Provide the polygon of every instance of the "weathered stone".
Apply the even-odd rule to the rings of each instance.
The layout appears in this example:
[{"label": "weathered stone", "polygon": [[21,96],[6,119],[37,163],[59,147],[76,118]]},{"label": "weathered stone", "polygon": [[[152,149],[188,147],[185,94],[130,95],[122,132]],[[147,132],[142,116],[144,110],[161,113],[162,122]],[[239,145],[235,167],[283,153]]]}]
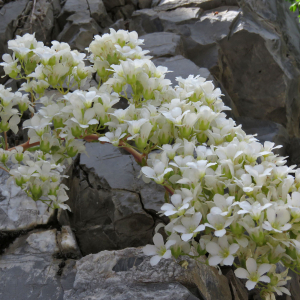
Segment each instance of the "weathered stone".
[{"label": "weathered stone", "polygon": [[[8,48],[7,49],[7,44],[8,40],[12,39],[15,31],[18,25],[20,16],[25,9],[29,1],[30,0],[16,0],[18,1],[13,1],[6,4],[1,7],[0,12],[1,19],[0,24],[0,57],[2,57],[2,54],[6,53]],[[0,83],[4,83],[8,78],[1,78],[4,74],[3,68],[0,66]]]},{"label": "weathered stone", "polygon": [[138,5],[140,10],[141,9],[150,8],[152,3],[152,0],[138,0]]},{"label": "weathered stone", "polygon": [[143,49],[145,50],[149,50],[150,52],[149,54],[154,57],[171,56],[179,55],[184,53],[183,52],[181,38],[180,36],[173,33],[165,32],[159,32],[157,33],[153,33],[145,35],[139,38],[144,39],[144,44]]},{"label": "weathered stone", "polygon": [[277,1],[273,0],[265,2],[246,0],[241,0],[240,3],[243,13],[232,26],[229,37],[220,41],[220,80],[236,105],[240,115],[260,119],[265,119],[279,123],[286,127],[290,136],[300,136],[298,122],[300,115],[299,75],[300,57],[299,47],[295,43],[300,37],[300,26],[294,15],[289,10],[289,4],[284,1]]},{"label": "weathered stone", "polygon": [[198,20],[201,12],[201,9],[198,7],[181,7],[173,10],[158,12],[159,17],[163,22],[167,22],[174,23],[178,25],[192,22]]},{"label": "weathered stone", "polygon": [[78,0],[67,0],[63,7],[63,8],[58,18],[58,21],[61,28],[63,28],[67,22],[68,17],[75,14],[79,13],[92,18],[103,28],[109,26],[113,23],[107,14],[105,6],[102,0],[84,0],[86,1]]},{"label": "weathered stone", "polygon": [[19,35],[23,35],[26,33],[35,33],[35,38],[39,41],[43,41],[45,44],[50,46],[51,36],[54,24],[54,11],[52,1],[46,0],[40,0],[42,1],[37,1],[26,21],[22,27],[23,28],[18,28],[15,34]]},{"label": "weathered stone", "polygon": [[[60,300],[63,298],[64,288],[68,288],[72,287],[75,276],[73,269],[74,261],[70,260],[64,261],[54,258],[56,256],[61,256],[60,250],[57,245],[56,234],[56,229],[45,231],[33,232],[19,238],[6,250],[5,254],[0,257],[0,294],[2,299],[19,300],[17,299],[27,300],[40,299],[41,297],[46,300]],[[56,276],[62,262],[65,268],[61,270],[62,276]]]},{"label": "weathered stone", "polygon": [[84,51],[84,50],[90,43],[93,39],[94,35],[98,34],[101,30],[101,29],[94,19],[91,18],[84,13],[76,13],[67,18],[67,23],[62,31],[57,38],[60,41],[68,43],[72,49],[76,49],[80,51]]},{"label": "weathered stone", "polygon": [[246,117],[238,117],[237,120],[237,124],[241,124],[244,131],[248,134],[257,134],[257,139],[262,143],[269,141],[273,142],[277,145],[283,145],[283,148],[275,150],[275,152],[285,156],[289,143],[289,139],[288,134],[285,128],[280,124],[273,122],[265,120],[259,120]]},{"label": "weathered stone", "polygon": [[76,258],[81,257],[81,254],[79,248],[77,244],[76,239],[74,234],[69,226],[62,226],[61,231],[57,231],[57,241],[60,251],[69,257],[72,256],[72,258]]},{"label": "weathered stone", "polygon": [[[187,24],[176,27],[173,31],[182,33],[183,41],[186,57],[190,59],[199,66],[207,68],[215,75],[218,71],[219,66],[218,41],[222,40],[229,34],[231,25],[239,14],[239,8],[235,7],[220,7],[218,10],[218,14],[211,10],[203,13],[198,21],[192,24]],[[166,28],[171,25],[164,24]],[[213,69],[217,68],[217,70]]]},{"label": "weathered stone", "polygon": [[8,185],[6,182],[9,177],[5,171],[0,170],[0,231],[14,231],[30,229],[38,225],[46,224],[50,221],[54,214],[53,210],[48,208],[48,206],[40,201],[36,202],[27,196],[24,191],[22,191],[20,187],[16,186],[12,180]]},{"label": "weathered stone", "polygon": [[144,10],[139,10],[135,11],[132,15],[131,21],[129,24],[129,30],[132,31],[136,31],[140,37],[141,36],[144,35],[148,33],[158,32],[162,32],[163,30],[163,26],[161,21],[157,13],[152,9],[142,9]]},{"label": "weathered stone", "polygon": [[[231,300],[231,294],[226,277],[218,275],[216,270],[208,266],[201,264],[196,264],[194,260],[186,259],[189,263],[187,269],[182,268],[178,263],[172,260],[162,260],[157,266],[151,266],[149,262],[150,257],[144,255],[140,249],[128,248],[120,251],[103,251],[97,254],[89,255],[78,261],[76,265],[77,272],[73,290],[65,291],[65,299],[87,299],[91,298],[104,299],[109,295],[115,299],[165,299],[180,299]],[[189,288],[194,291],[195,295],[189,292],[184,286]]]},{"label": "weathered stone", "polygon": [[153,63],[154,62],[156,66],[162,65],[168,67],[169,70],[174,72],[168,73],[166,74],[165,78],[169,79],[172,81],[173,85],[177,83],[175,79],[175,78],[180,76],[183,78],[187,78],[190,74],[195,76],[197,75],[201,75],[201,70],[198,66],[188,59],[187,59],[180,55],[179,55],[169,58],[163,58],[153,59]]},{"label": "weathered stone", "polygon": [[241,300],[248,299],[248,293],[246,288],[239,279],[235,276],[233,271],[231,270],[225,274],[229,282],[231,289],[233,293],[233,300]]},{"label": "weathered stone", "polygon": [[114,20],[116,21],[120,19],[125,19],[123,20],[129,19],[135,10],[135,8],[133,4],[127,4],[127,5],[119,7],[112,9],[112,13],[114,14]]},{"label": "weathered stone", "polygon": [[189,6],[199,7],[205,10],[214,9],[221,6],[228,5],[237,5],[237,0],[161,0],[156,8],[159,10],[169,10],[174,9],[178,7],[191,7]]},{"label": "weathered stone", "polygon": [[109,11],[116,7],[124,6],[125,4],[125,0],[104,0],[103,2],[107,10]]}]

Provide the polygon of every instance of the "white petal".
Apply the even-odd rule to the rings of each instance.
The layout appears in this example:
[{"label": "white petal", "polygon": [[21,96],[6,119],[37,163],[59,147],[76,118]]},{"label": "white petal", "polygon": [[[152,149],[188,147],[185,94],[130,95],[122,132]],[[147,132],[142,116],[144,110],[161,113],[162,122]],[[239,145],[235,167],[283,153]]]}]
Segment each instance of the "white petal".
[{"label": "white petal", "polygon": [[209,265],[214,266],[218,265],[223,260],[222,257],[218,256],[213,256],[209,258]]},{"label": "white petal", "polygon": [[172,257],[171,250],[167,250],[163,256],[162,257],[166,259],[168,259]]},{"label": "white petal", "polygon": [[257,271],[257,264],[255,260],[256,259],[250,258],[248,258],[246,262],[246,265],[247,269],[250,274]]},{"label": "white petal", "polygon": [[262,275],[268,272],[270,271],[268,270],[270,270],[272,266],[269,264],[263,264],[258,267],[258,271],[257,271],[259,275]]},{"label": "white petal", "polygon": [[156,247],[153,245],[146,245],[146,246],[142,248],[144,249],[142,249],[145,255],[153,255],[157,254],[157,247]]},{"label": "white petal", "polygon": [[181,237],[183,241],[187,241],[191,239],[193,236],[193,234],[191,233],[187,234],[182,234],[182,235]]},{"label": "white petal", "polygon": [[239,245],[237,244],[232,244],[231,246],[230,244],[229,250],[230,254],[234,254],[238,251],[239,247]]},{"label": "white petal", "polygon": [[167,241],[165,245],[166,249],[169,249],[172,245],[176,244],[176,241],[174,240],[170,240],[168,241]]},{"label": "white petal", "polygon": [[242,279],[246,279],[249,278],[249,273],[246,269],[242,268],[239,268],[234,271],[234,272],[236,276],[237,277]]},{"label": "white petal", "polygon": [[183,226],[181,225],[177,225],[173,227],[174,231],[181,233],[186,233],[187,229]]},{"label": "white petal", "polygon": [[161,259],[161,256],[155,255],[157,256],[153,256],[150,260],[150,264],[153,266],[158,264]]},{"label": "white petal", "polygon": [[245,286],[246,286],[248,290],[252,290],[255,286],[257,283],[250,280],[247,281]]},{"label": "white petal", "polygon": [[264,275],[265,276],[261,276],[259,279],[259,281],[266,282],[266,283],[270,283],[270,278],[268,276]]},{"label": "white petal", "polygon": [[206,248],[207,252],[208,252],[213,255],[217,255],[221,249],[219,245],[217,243],[213,242],[209,242],[208,244],[207,242]]},{"label": "white petal", "polygon": [[226,265],[231,266],[232,265],[234,261],[234,257],[231,255],[230,255],[223,260],[223,264]]},{"label": "white petal", "polygon": [[226,234],[226,230],[224,229],[220,229],[222,230],[217,230],[214,232],[215,236],[220,237],[224,236]]},{"label": "white petal", "polygon": [[152,168],[145,166],[147,167],[142,167],[142,171],[144,175],[150,178],[154,178],[156,176],[155,172]]},{"label": "white petal", "polygon": [[156,233],[153,238],[154,245],[158,248],[159,248],[164,245],[164,241],[162,235],[158,233]]}]

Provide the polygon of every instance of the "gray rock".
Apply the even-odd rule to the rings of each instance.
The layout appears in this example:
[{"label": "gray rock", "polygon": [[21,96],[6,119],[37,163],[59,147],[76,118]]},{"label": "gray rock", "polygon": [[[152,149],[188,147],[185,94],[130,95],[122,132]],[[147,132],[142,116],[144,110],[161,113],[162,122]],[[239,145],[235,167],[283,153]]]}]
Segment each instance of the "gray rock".
[{"label": "gray rock", "polygon": [[65,254],[66,256],[71,257],[77,258],[82,256],[81,255],[80,250],[77,244],[75,235],[74,234],[69,226],[62,226],[61,231],[57,231],[57,243],[61,252]]},{"label": "gray rock", "polygon": [[191,60],[187,59],[180,55],[179,55],[169,58],[161,58],[153,59],[153,63],[154,62],[156,66],[162,65],[168,67],[169,70],[174,72],[168,73],[166,74],[166,78],[171,80],[173,84],[177,84],[175,78],[181,76],[182,78],[186,78],[190,75],[201,75],[201,74],[204,70],[199,68],[196,64],[194,64]]},{"label": "gray rock", "polygon": [[68,17],[74,14],[80,13],[80,14],[93,18],[102,28],[109,26],[113,23],[106,11],[104,3],[100,0],[84,0],[86,1],[78,0],[67,0],[64,5],[62,10],[58,18],[58,21],[61,28],[63,28],[67,22]]},{"label": "gray rock", "polygon": [[95,35],[102,31],[100,27],[93,18],[89,17],[84,11],[83,13],[79,13],[73,14],[67,18],[67,23],[62,31],[57,38],[59,41],[68,43],[72,49],[76,49],[83,52],[85,48],[90,44],[93,39],[94,35]]},{"label": "gray rock", "polygon": [[14,243],[6,250],[5,254],[0,257],[0,294],[2,299],[19,300],[33,299],[60,300],[63,298],[64,288],[70,288],[73,284],[75,276],[73,267],[75,262],[71,260],[64,261],[64,269],[61,270],[62,274],[58,277],[57,273],[63,260],[53,257],[60,257],[64,255],[57,246],[56,229],[45,231],[36,231],[16,239]]},{"label": "gray rock", "polygon": [[189,7],[193,6],[195,7],[199,7],[205,10],[213,9],[226,5],[237,5],[237,0],[161,0],[156,8],[156,9],[161,10],[170,10],[174,9],[178,7]]},{"label": "gray rock", "polygon": [[150,8],[152,3],[152,0],[138,0],[138,5],[140,9]]},{"label": "gray rock", "polygon": [[141,36],[150,33],[156,32],[160,32],[164,31],[164,29],[161,21],[157,12],[152,9],[141,9],[143,10],[138,10],[133,13],[129,25],[129,31],[136,31],[140,37]]},{"label": "gray rock", "polygon": [[191,22],[198,20],[200,15],[202,11],[199,7],[180,7],[173,10],[167,11],[158,12],[159,17],[162,21],[167,22],[178,24],[183,24]]},{"label": "gray rock", "polygon": [[22,28],[18,28],[15,34],[19,35],[23,35],[26,33],[35,33],[35,36],[38,41],[42,41],[46,44],[50,45],[52,31],[54,26],[54,7],[52,1],[46,0],[40,0],[42,1],[37,1],[35,6],[30,13],[27,19]]},{"label": "gray rock", "polygon": [[[0,24],[0,55],[2,58],[2,54],[6,53],[8,49],[7,44],[8,40],[12,39],[15,31],[18,25],[19,20],[29,1],[30,0],[16,0],[18,1],[13,1],[5,4],[0,10],[1,21]],[[1,78],[4,74],[3,68],[0,66],[0,83],[3,83],[7,80]]]},{"label": "gray rock", "polygon": [[182,45],[181,38],[180,36],[173,33],[165,32],[160,32],[156,33],[152,33],[139,37],[144,40],[144,44],[143,49],[145,50],[149,50],[150,52],[149,54],[154,57],[171,56],[173,56],[183,54],[183,49]]},{"label": "gray rock", "polygon": [[[193,260],[187,259],[189,264],[187,269],[182,268],[178,263],[172,260],[162,260],[157,266],[151,266],[149,262],[150,257],[144,255],[140,249],[130,248],[118,251],[103,251],[97,254],[89,255],[76,262],[76,267],[77,271],[73,289],[66,292],[63,298],[68,300],[83,299],[107,299],[108,295],[114,299],[185,299],[226,300],[232,299],[231,294],[226,277],[218,275],[218,272],[214,268],[201,264],[197,264]],[[196,296],[190,293],[184,286],[186,286],[195,291]]]},{"label": "gray rock", "polygon": [[246,117],[238,117],[237,120],[237,124],[241,124],[244,131],[248,134],[257,134],[257,139],[262,143],[269,141],[273,142],[277,145],[283,145],[282,149],[277,149],[275,152],[281,155],[285,155],[289,144],[289,139],[287,131],[282,125],[277,123],[265,120],[259,120]]},{"label": "gray rock", "polygon": [[0,231],[14,231],[25,230],[30,229],[38,225],[46,224],[52,219],[54,215],[54,211],[48,208],[48,206],[40,201],[36,202],[27,196],[24,191],[22,191],[20,187],[16,186],[12,180],[8,185],[6,182],[9,177],[5,171],[0,170]]},{"label": "gray rock", "polygon": [[107,11],[111,11],[112,9],[117,7],[124,6],[125,4],[125,0],[104,0],[103,2],[107,10]]},{"label": "gray rock", "polygon": [[298,20],[289,10],[289,4],[284,1],[277,1],[273,0],[263,2],[247,0],[238,1],[244,13],[232,25],[228,38],[220,40],[220,73],[219,77],[225,88],[238,108],[240,115],[260,119],[265,119],[279,123],[286,127],[290,136],[299,136],[299,125],[300,109],[299,79],[300,53],[298,43],[300,36],[300,26]]}]

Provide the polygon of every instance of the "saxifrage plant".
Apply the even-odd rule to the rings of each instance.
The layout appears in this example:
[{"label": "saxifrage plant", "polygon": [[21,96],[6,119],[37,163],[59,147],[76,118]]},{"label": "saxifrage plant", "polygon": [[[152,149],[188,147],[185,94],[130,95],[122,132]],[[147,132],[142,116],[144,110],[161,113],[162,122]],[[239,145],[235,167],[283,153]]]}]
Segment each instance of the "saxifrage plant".
[{"label": "saxifrage plant", "polygon": [[[296,272],[299,268],[300,256],[300,169],[286,166],[286,158],[275,154],[273,150],[280,147],[271,142],[259,143],[255,136],[246,134],[224,111],[229,109],[221,100],[221,90],[214,87],[213,83],[195,74],[185,79],[177,76],[178,85],[174,88],[165,76],[168,71],[167,67],[156,67],[140,46],[144,40],[138,39],[137,33],[111,29],[110,34],[95,37],[87,49],[89,53],[89,65],[84,62],[86,55],[70,49],[69,44],[53,41],[51,48],[36,40],[34,35],[26,34],[8,42],[12,55],[4,54],[2,65],[6,74],[13,79],[24,81],[16,93],[0,85],[1,115],[0,129],[5,138],[0,154],[1,168],[10,174],[10,179],[35,201],[42,201],[54,209],[68,209],[66,187],[61,181],[64,167],[79,153],[85,152],[85,142],[111,143],[130,152],[141,166],[141,174],[146,183],[152,180],[166,188],[166,203],[162,206],[160,214],[169,217],[170,221],[164,228],[167,238],[166,243],[159,232],[154,235],[154,244],[143,247],[144,254],[153,256],[150,261],[152,265],[158,264],[160,260],[185,255],[199,261],[200,256],[205,258],[207,264],[214,267],[234,265],[236,277],[247,279],[246,287],[250,290],[258,286],[264,299],[275,299],[275,295],[290,294],[285,285],[288,279],[287,273],[289,269]],[[21,115],[28,109],[31,113],[31,118],[23,123],[23,128],[27,128],[29,140],[20,146],[9,148],[6,134],[10,130],[17,133]],[[82,90],[85,83],[96,71],[100,86]],[[57,98],[43,96],[48,87],[59,91],[61,96]],[[129,102],[126,109],[113,108],[122,96]],[[282,263],[287,269],[281,274],[275,274],[276,263]]]}]

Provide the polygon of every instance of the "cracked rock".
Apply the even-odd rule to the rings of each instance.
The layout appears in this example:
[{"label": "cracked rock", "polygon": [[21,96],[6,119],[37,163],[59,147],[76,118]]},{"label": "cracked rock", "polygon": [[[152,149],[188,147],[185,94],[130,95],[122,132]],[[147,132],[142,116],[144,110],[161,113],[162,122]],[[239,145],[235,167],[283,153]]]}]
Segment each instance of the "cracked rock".
[{"label": "cracked rock", "polygon": [[140,249],[132,248],[127,249],[116,251],[103,251],[97,254],[91,254],[76,262],[76,267],[77,271],[73,289],[65,292],[64,298],[69,300],[82,299],[106,299],[110,297],[114,299],[152,299],[167,300],[171,299],[178,300],[185,299],[194,300],[198,299],[211,300],[232,300],[227,278],[222,275],[220,276],[214,268],[201,264],[197,264],[193,260],[187,259],[189,264],[187,269],[182,268],[178,263],[170,259],[161,261],[157,266],[150,266],[150,257],[144,255]]},{"label": "cracked rock", "polygon": [[71,288],[75,279],[74,266],[75,264],[73,260],[64,261],[63,268],[59,277],[58,273],[62,260],[54,257],[61,254],[57,244],[56,235],[56,229],[43,231],[35,231],[16,239],[14,243],[6,250],[5,254],[0,257],[0,291],[1,299],[20,300],[32,300],[36,299],[53,300],[59,300],[63,299],[64,289]]}]

